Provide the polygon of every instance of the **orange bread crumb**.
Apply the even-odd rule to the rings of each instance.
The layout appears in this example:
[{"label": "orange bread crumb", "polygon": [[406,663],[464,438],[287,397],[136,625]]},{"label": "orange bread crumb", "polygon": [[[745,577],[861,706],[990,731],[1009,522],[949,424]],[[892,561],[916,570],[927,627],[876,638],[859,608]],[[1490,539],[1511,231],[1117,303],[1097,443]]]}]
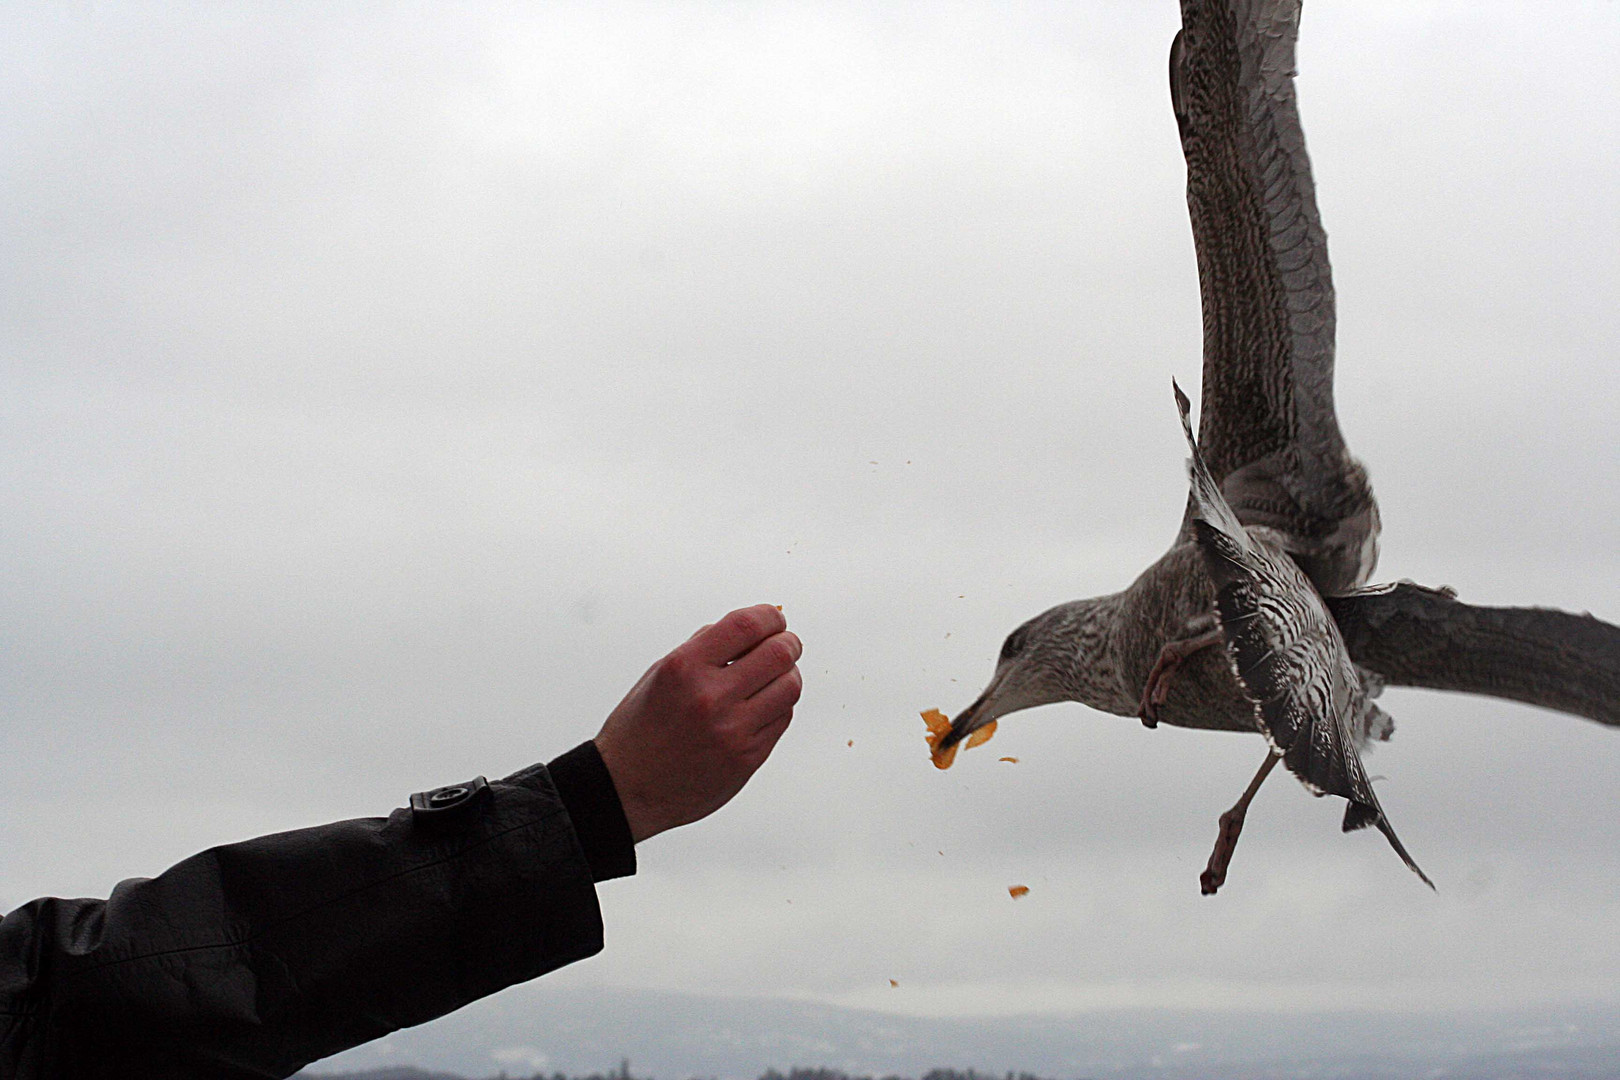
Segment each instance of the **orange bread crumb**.
[{"label": "orange bread crumb", "polygon": [[1015,900],[1020,899],[1027,895],[1030,891],[1027,886],[1019,885],[1013,885],[1008,888],[1009,896]]},{"label": "orange bread crumb", "polygon": [[970,749],[988,741],[995,733],[998,722],[992,721],[971,733],[964,742],[956,744],[942,751],[939,746],[944,737],[952,729],[949,720],[938,709],[929,709],[920,714],[929,729],[927,740],[934,765],[941,770],[947,769],[953,764],[958,748],[964,747]]},{"label": "orange bread crumb", "polygon": [[939,745],[941,741],[950,730],[949,720],[938,709],[930,709],[919,714],[929,728],[927,739],[930,750],[931,758],[936,768],[943,770],[949,768],[954,761],[958,746],[953,746],[941,752]]}]

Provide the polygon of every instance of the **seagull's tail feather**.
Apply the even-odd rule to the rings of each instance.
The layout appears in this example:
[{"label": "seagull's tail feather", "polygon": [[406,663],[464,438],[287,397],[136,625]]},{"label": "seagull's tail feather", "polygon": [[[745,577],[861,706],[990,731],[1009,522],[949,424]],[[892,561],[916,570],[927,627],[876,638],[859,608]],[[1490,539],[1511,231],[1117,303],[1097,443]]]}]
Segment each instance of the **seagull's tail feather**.
[{"label": "seagull's tail feather", "polygon": [[1392,847],[1408,868],[1418,876],[1432,890],[1437,891],[1434,883],[1416,863],[1406,850],[1385,817],[1380,813],[1376,823],[1378,828],[1384,835]]},{"label": "seagull's tail feather", "polygon": [[1433,890],[1436,886],[1405,849],[1379,806],[1352,799],[1347,804],[1342,829],[1346,833],[1374,825],[1382,832],[1393,849],[1409,869]]},{"label": "seagull's tail feather", "polygon": [[1384,817],[1379,807],[1351,799],[1347,803],[1342,829],[1346,833],[1365,828],[1380,821]]},{"label": "seagull's tail feather", "polygon": [[1243,553],[1248,553],[1251,547],[1247,533],[1230,508],[1208,468],[1193,430],[1190,418],[1190,401],[1173,378],[1172,385],[1181,423],[1190,454],[1188,469],[1191,488],[1193,518],[1205,522],[1227,538],[1230,544]]}]

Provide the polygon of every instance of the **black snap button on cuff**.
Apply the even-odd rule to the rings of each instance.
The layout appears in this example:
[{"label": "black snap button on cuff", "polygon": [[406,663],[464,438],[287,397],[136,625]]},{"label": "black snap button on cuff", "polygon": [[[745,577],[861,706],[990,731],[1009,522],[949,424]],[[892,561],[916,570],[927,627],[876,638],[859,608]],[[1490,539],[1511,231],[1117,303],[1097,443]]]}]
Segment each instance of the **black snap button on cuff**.
[{"label": "black snap button on cuff", "polygon": [[436,828],[457,824],[470,819],[492,797],[486,779],[480,775],[469,782],[445,786],[428,792],[414,793],[409,800],[414,822],[420,826]]}]

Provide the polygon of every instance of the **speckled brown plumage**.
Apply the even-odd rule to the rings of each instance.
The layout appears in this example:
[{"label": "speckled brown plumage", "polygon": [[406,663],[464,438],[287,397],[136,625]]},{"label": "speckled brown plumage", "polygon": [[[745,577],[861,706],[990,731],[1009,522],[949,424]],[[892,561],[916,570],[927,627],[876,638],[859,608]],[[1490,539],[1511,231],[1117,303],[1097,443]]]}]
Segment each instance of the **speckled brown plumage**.
[{"label": "speckled brown plumage", "polygon": [[1172,99],[1187,165],[1187,198],[1197,255],[1203,316],[1204,352],[1199,438],[1212,474],[1241,521],[1278,530],[1286,546],[1322,590],[1337,592],[1366,582],[1376,564],[1379,516],[1365,470],[1348,453],[1337,422],[1333,399],[1335,293],[1292,81],[1300,4],[1291,0],[1183,0],[1183,25],[1170,50]]},{"label": "speckled brown plumage", "polygon": [[1433,887],[1396,835],[1375,794],[1360,757],[1360,750],[1375,737],[1387,738],[1391,728],[1386,715],[1374,705],[1353,665],[1339,629],[1315,587],[1267,529],[1245,527],[1226,503],[1202,457],[1189,422],[1189,402],[1177,386],[1175,394],[1190,454],[1191,508],[1198,548],[1215,590],[1215,600],[1230,667],[1252,707],[1254,723],[1289,770],[1314,794],[1345,797],[1344,831],[1375,825],[1410,869]]},{"label": "speckled brown plumage", "polygon": [[[1384,682],[1497,695],[1620,725],[1620,630],[1591,618],[1544,610],[1471,608],[1445,593],[1410,585],[1363,588],[1377,562],[1380,519],[1366,472],[1345,448],[1333,402],[1335,296],[1292,82],[1300,0],[1182,0],[1183,27],[1170,50],[1171,95],[1188,169],[1188,198],[1202,295],[1204,343],[1198,448],[1207,467],[1209,491],[1191,493],[1174,545],[1122,592],[1056,606],[1021,625],[1007,639],[988,687],[956,718],[943,746],[1010,712],[1065,700],[1174,726],[1264,733],[1285,764],[1313,791],[1347,798],[1346,829],[1376,824],[1412,869],[1373,792],[1358,754],[1370,738],[1388,738],[1392,722],[1369,700]],[[1269,768],[1270,757],[1242,799],[1222,819],[1221,837],[1205,876],[1205,892],[1219,887],[1248,802]]]}]

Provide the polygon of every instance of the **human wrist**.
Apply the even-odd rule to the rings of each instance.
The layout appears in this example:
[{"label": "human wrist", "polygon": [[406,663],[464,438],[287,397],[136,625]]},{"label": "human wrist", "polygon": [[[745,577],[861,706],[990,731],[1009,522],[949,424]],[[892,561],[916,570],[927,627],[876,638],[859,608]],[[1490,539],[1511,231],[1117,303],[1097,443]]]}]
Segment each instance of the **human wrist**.
[{"label": "human wrist", "polygon": [[570,818],[593,877],[597,882],[630,875],[636,872],[635,844],[637,837],[612,774],[595,743],[588,740],[548,763],[547,770]]}]

